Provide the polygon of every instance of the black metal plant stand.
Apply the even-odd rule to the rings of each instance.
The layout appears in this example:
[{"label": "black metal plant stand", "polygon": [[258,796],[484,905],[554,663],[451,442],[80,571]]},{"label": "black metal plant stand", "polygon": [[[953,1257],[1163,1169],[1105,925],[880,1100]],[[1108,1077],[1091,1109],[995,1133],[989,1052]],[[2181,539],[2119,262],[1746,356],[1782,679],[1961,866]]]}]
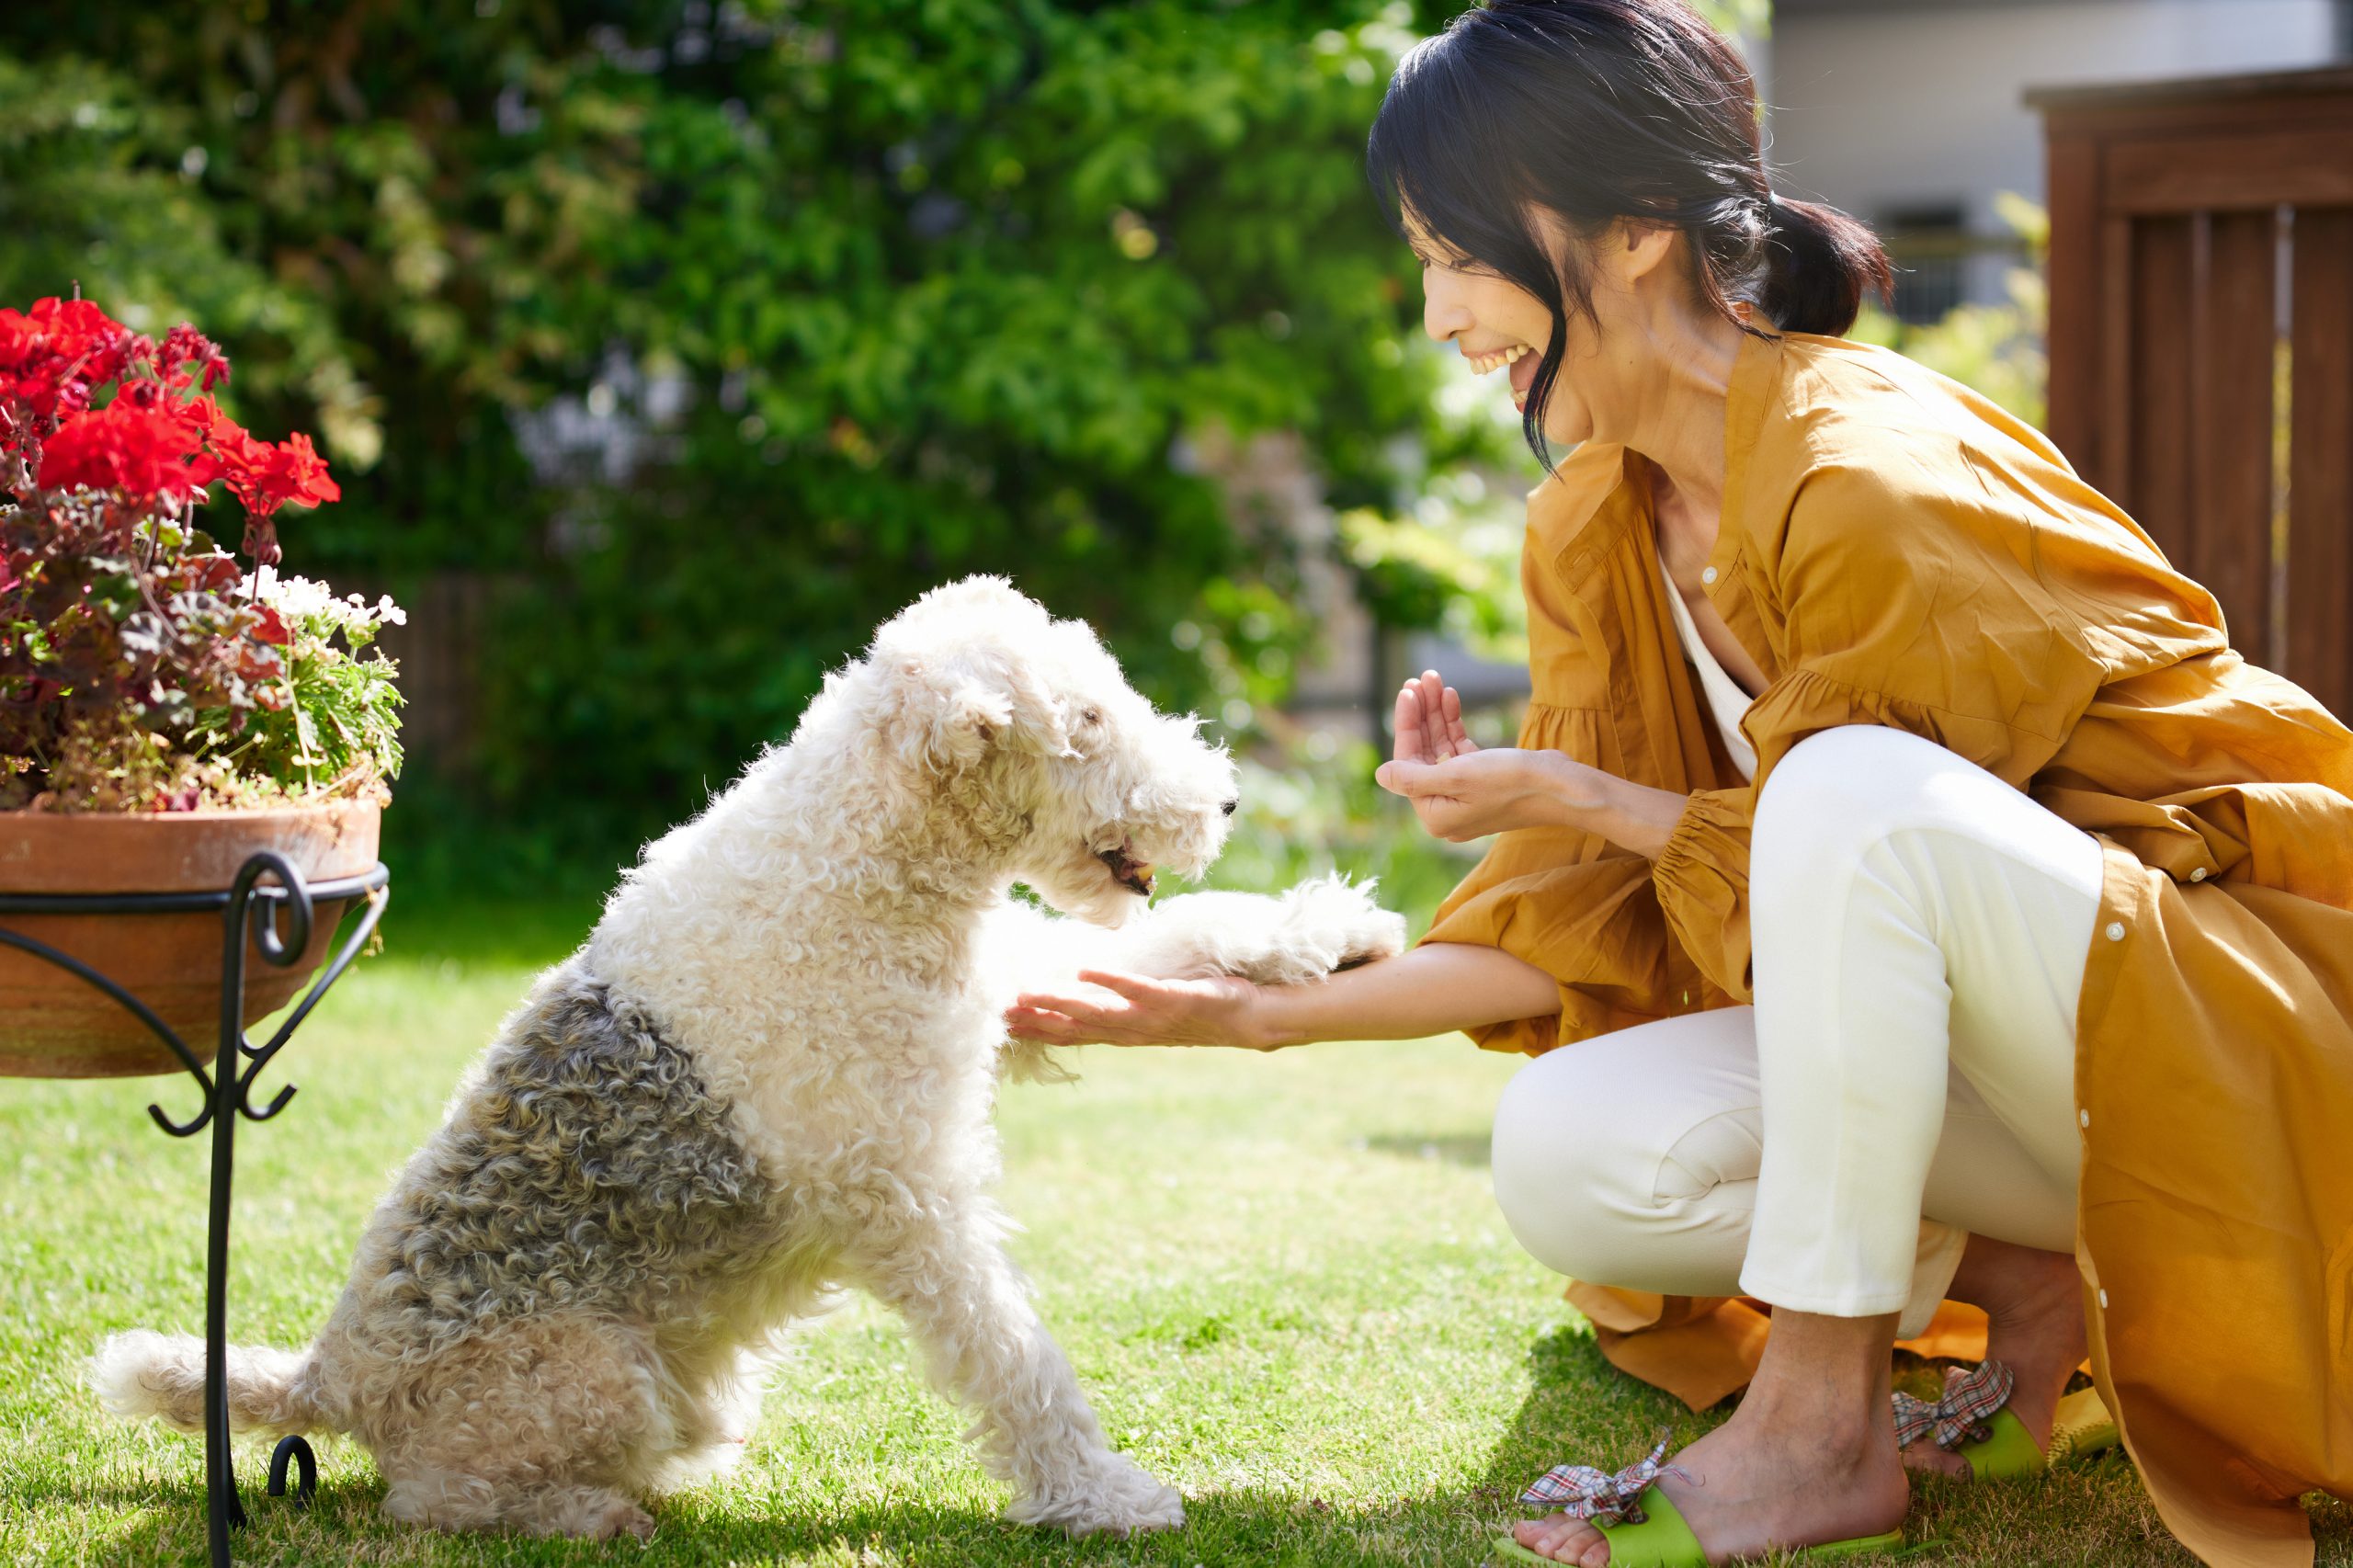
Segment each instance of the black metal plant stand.
[{"label": "black metal plant stand", "polygon": [[[296,1090],[286,1085],[258,1111],[251,1105],[251,1085],[374,932],[388,901],[388,869],[381,861],[363,874],[310,885],[281,855],[261,850],[245,861],[230,889],[163,894],[0,894],[0,915],[166,914],[220,909],[224,924],[219,1051],[210,1073],[150,1007],[112,980],[46,944],[0,927],[0,940],[69,971],[127,1007],[173,1051],[204,1092],[203,1108],[183,1124],[151,1104],[149,1113],[165,1132],[183,1139],[211,1126],[211,1173],[207,1253],[207,1372],[205,1398],[209,1547],[211,1562],[220,1568],[231,1563],[228,1531],[246,1523],[231,1463],[225,1376],[225,1290],[234,1131],[238,1118],[265,1122],[283,1109]],[[280,968],[293,965],[311,941],[314,903],[365,896],[357,926],[268,1040],[256,1048],[246,1039],[243,1025],[247,933],[266,960]],[[302,1437],[290,1436],[279,1441],[269,1463],[267,1491],[273,1496],[286,1495],[290,1465],[297,1471],[295,1506],[306,1507],[316,1486],[316,1459]]]}]

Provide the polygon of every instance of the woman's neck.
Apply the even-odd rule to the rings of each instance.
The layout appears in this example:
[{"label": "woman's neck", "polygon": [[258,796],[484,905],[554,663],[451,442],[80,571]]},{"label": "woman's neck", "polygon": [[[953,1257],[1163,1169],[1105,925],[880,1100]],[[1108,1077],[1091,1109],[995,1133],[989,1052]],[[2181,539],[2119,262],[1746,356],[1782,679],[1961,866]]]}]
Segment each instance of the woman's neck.
[{"label": "woman's neck", "polygon": [[1686,528],[1704,519],[1711,545],[1715,519],[1720,516],[1726,474],[1725,434],[1730,382],[1745,335],[1738,326],[1715,315],[1696,316],[1680,307],[1653,311],[1641,337],[1643,363],[1627,398],[1613,401],[1620,415],[1613,428],[1594,433],[1646,459],[1657,472],[1653,493],[1664,508],[1663,518]]}]

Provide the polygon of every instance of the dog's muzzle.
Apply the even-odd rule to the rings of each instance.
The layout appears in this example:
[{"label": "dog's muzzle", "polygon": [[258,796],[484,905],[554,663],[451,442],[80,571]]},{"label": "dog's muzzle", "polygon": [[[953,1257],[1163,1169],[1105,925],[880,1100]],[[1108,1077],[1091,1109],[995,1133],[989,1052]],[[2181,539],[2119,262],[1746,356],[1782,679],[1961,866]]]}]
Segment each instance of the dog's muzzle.
[{"label": "dog's muzzle", "polygon": [[1126,852],[1126,846],[1116,848],[1097,851],[1097,858],[1105,864],[1120,885],[1142,896],[1150,896],[1154,890],[1154,869],[1150,864],[1134,861]]}]

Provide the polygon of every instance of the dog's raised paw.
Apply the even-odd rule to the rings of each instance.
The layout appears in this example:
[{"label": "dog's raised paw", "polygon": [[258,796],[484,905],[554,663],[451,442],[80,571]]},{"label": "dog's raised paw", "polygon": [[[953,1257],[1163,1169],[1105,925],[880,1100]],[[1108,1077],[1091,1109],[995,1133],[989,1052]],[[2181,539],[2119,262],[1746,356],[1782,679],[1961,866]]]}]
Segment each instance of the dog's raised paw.
[{"label": "dog's raised paw", "polygon": [[1402,953],[1405,945],[1405,923],[1402,915],[1381,907],[1373,899],[1375,882],[1352,883],[1336,875],[1305,881],[1284,895],[1288,926],[1301,936],[1301,945],[1324,956],[1326,971],[1344,969]]}]

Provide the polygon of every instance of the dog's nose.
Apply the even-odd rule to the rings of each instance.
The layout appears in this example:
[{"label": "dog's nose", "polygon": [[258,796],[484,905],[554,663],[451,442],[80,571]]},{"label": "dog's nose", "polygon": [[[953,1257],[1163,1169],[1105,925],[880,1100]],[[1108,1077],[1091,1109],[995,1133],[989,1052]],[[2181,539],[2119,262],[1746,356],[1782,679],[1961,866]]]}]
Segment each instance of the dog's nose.
[{"label": "dog's nose", "polygon": [[1226,801],[1222,803],[1222,810],[1224,815],[1230,816],[1233,814],[1238,808],[1239,802],[1238,798],[1233,798]]}]

